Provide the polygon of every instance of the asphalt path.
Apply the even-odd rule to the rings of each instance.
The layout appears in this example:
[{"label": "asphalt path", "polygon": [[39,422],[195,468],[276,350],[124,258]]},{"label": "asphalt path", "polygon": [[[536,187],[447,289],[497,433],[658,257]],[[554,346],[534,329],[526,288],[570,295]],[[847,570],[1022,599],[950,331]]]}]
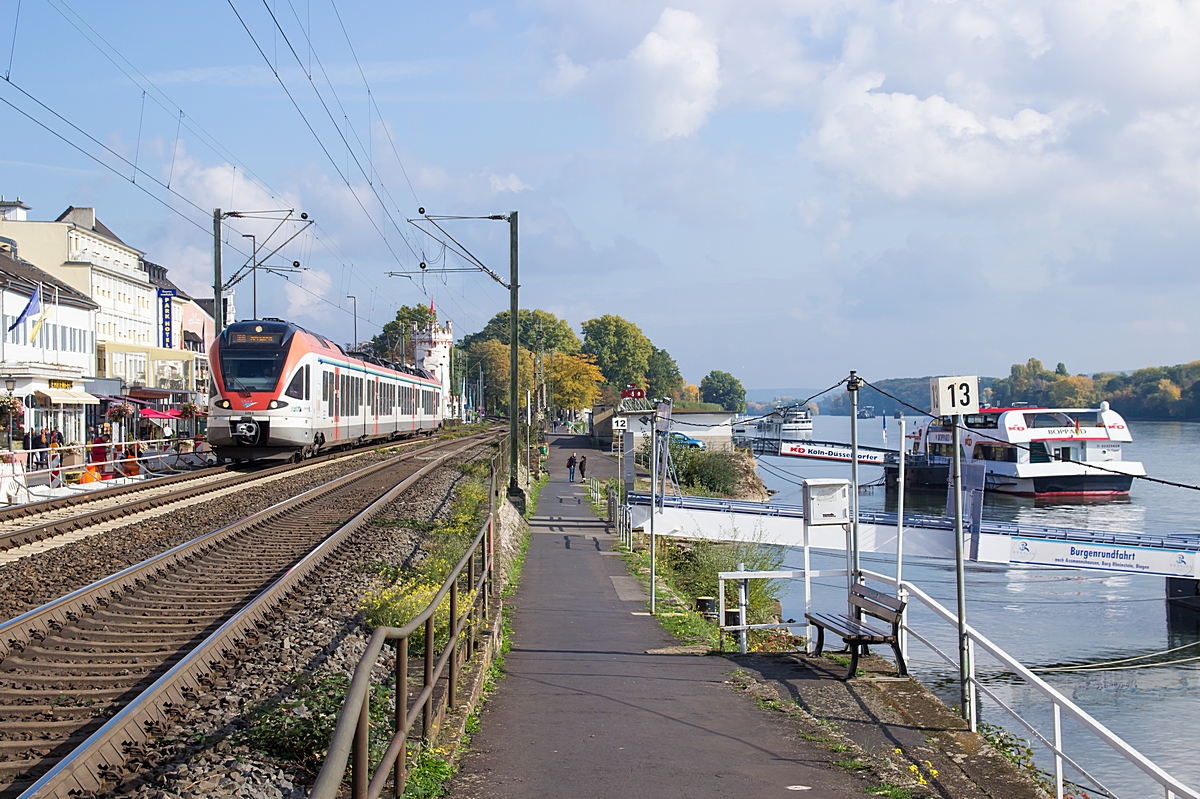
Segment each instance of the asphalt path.
[{"label": "asphalt path", "polygon": [[647,653],[677,644],[648,616],[645,590],[629,576],[603,523],[591,512],[583,483],[568,483],[565,462],[572,450],[588,456],[588,474],[602,478],[617,475],[616,459],[591,448],[584,437],[551,436],[549,463],[552,479],[542,490],[520,587],[511,601],[514,607],[512,651],[505,656],[505,675],[481,716],[481,729],[473,737],[450,791],[459,799],[662,797],[863,797],[864,779],[830,766],[828,750],[795,737],[776,714],[765,712],[724,683],[736,665],[722,657]]}]

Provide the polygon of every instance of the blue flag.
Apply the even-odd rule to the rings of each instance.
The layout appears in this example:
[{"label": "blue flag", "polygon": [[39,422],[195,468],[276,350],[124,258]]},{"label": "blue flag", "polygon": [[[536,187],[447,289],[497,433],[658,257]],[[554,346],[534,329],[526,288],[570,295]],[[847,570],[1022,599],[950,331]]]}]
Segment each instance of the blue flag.
[{"label": "blue flag", "polygon": [[41,294],[41,287],[39,283],[25,308],[13,324],[7,329],[10,332],[15,329],[29,317],[38,315],[42,313]]}]

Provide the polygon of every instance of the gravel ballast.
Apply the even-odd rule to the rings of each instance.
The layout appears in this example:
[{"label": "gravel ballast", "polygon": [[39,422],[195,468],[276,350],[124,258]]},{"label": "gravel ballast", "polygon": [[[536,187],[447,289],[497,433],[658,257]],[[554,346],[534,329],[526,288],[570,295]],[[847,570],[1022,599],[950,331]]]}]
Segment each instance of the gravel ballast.
[{"label": "gravel ballast", "polygon": [[32,555],[0,568],[0,619],[9,619],[202,535],[225,526],[317,486],[391,456],[371,450],[353,457],[261,485],[254,485],[210,503],[202,503],[173,511],[54,549]]},{"label": "gravel ballast", "polygon": [[[392,565],[419,564],[426,554],[422,548],[427,533],[402,526],[369,525],[357,533],[323,569],[275,613],[268,626],[227,662],[227,669],[212,691],[202,695],[174,720],[166,735],[149,742],[142,773],[128,775],[111,795],[135,796],[144,799],[185,799],[216,796],[258,799],[306,796],[313,775],[290,763],[281,763],[238,742],[237,735],[248,727],[255,710],[273,701],[290,698],[297,675],[351,674],[370,638],[357,606],[362,595],[379,579],[371,565],[383,561]],[[414,520],[414,527],[448,518],[456,487],[467,478],[453,465],[446,465],[423,478],[385,511],[386,518]],[[383,659],[377,668],[379,678],[385,680],[391,666]]]}]

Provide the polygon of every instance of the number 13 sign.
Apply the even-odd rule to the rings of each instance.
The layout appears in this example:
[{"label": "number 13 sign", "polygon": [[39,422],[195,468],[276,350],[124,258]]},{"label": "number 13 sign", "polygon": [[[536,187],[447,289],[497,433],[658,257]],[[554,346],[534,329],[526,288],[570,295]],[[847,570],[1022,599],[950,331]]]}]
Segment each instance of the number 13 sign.
[{"label": "number 13 sign", "polygon": [[978,376],[935,377],[930,379],[931,405],[931,413],[936,416],[974,414],[979,412],[978,387]]}]

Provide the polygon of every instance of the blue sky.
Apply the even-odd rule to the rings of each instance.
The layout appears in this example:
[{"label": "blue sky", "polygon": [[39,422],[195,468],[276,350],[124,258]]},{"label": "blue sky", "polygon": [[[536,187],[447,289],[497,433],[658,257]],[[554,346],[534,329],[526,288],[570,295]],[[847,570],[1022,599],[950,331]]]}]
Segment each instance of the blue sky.
[{"label": "blue sky", "polygon": [[[318,0],[233,0],[257,46],[228,3],[181,4],[22,0],[14,39],[17,0],[0,0],[0,58],[13,83],[0,83],[0,96],[120,171],[120,177],[0,103],[0,192],[33,205],[32,219],[51,219],[68,205],[95,205],[101,219],[193,293],[211,295],[211,208],[297,208],[319,223],[280,254],[306,266],[301,276],[260,276],[260,315],[284,316],[349,341],[351,293],[359,297],[360,333],[367,336],[400,303],[429,302],[467,333],[507,306],[507,293],[481,276],[454,274],[417,283],[383,274],[441,260],[442,248],[405,223],[418,206],[449,215],[521,211],[522,306],[551,309],[575,324],[605,312],[627,316],[674,356],[691,382],[715,368],[733,372],[748,386],[826,385],[853,368],[870,378],[937,373],[999,374],[1031,356],[1086,372],[1196,359],[1197,217],[1200,206],[1200,9],[1171,2],[694,2],[527,2],[514,5],[340,3]],[[454,235],[497,271],[507,271],[507,228],[497,221],[455,222]],[[132,185],[131,168],[18,91],[23,90],[147,173]],[[269,222],[240,221],[229,245],[247,251],[240,233],[268,234]],[[275,69],[315,130],[315,138],[273,73]],[[238,294],[239,313],[249,314],[249,285]],[[227,268],[244,256],[227,249]]]}]

